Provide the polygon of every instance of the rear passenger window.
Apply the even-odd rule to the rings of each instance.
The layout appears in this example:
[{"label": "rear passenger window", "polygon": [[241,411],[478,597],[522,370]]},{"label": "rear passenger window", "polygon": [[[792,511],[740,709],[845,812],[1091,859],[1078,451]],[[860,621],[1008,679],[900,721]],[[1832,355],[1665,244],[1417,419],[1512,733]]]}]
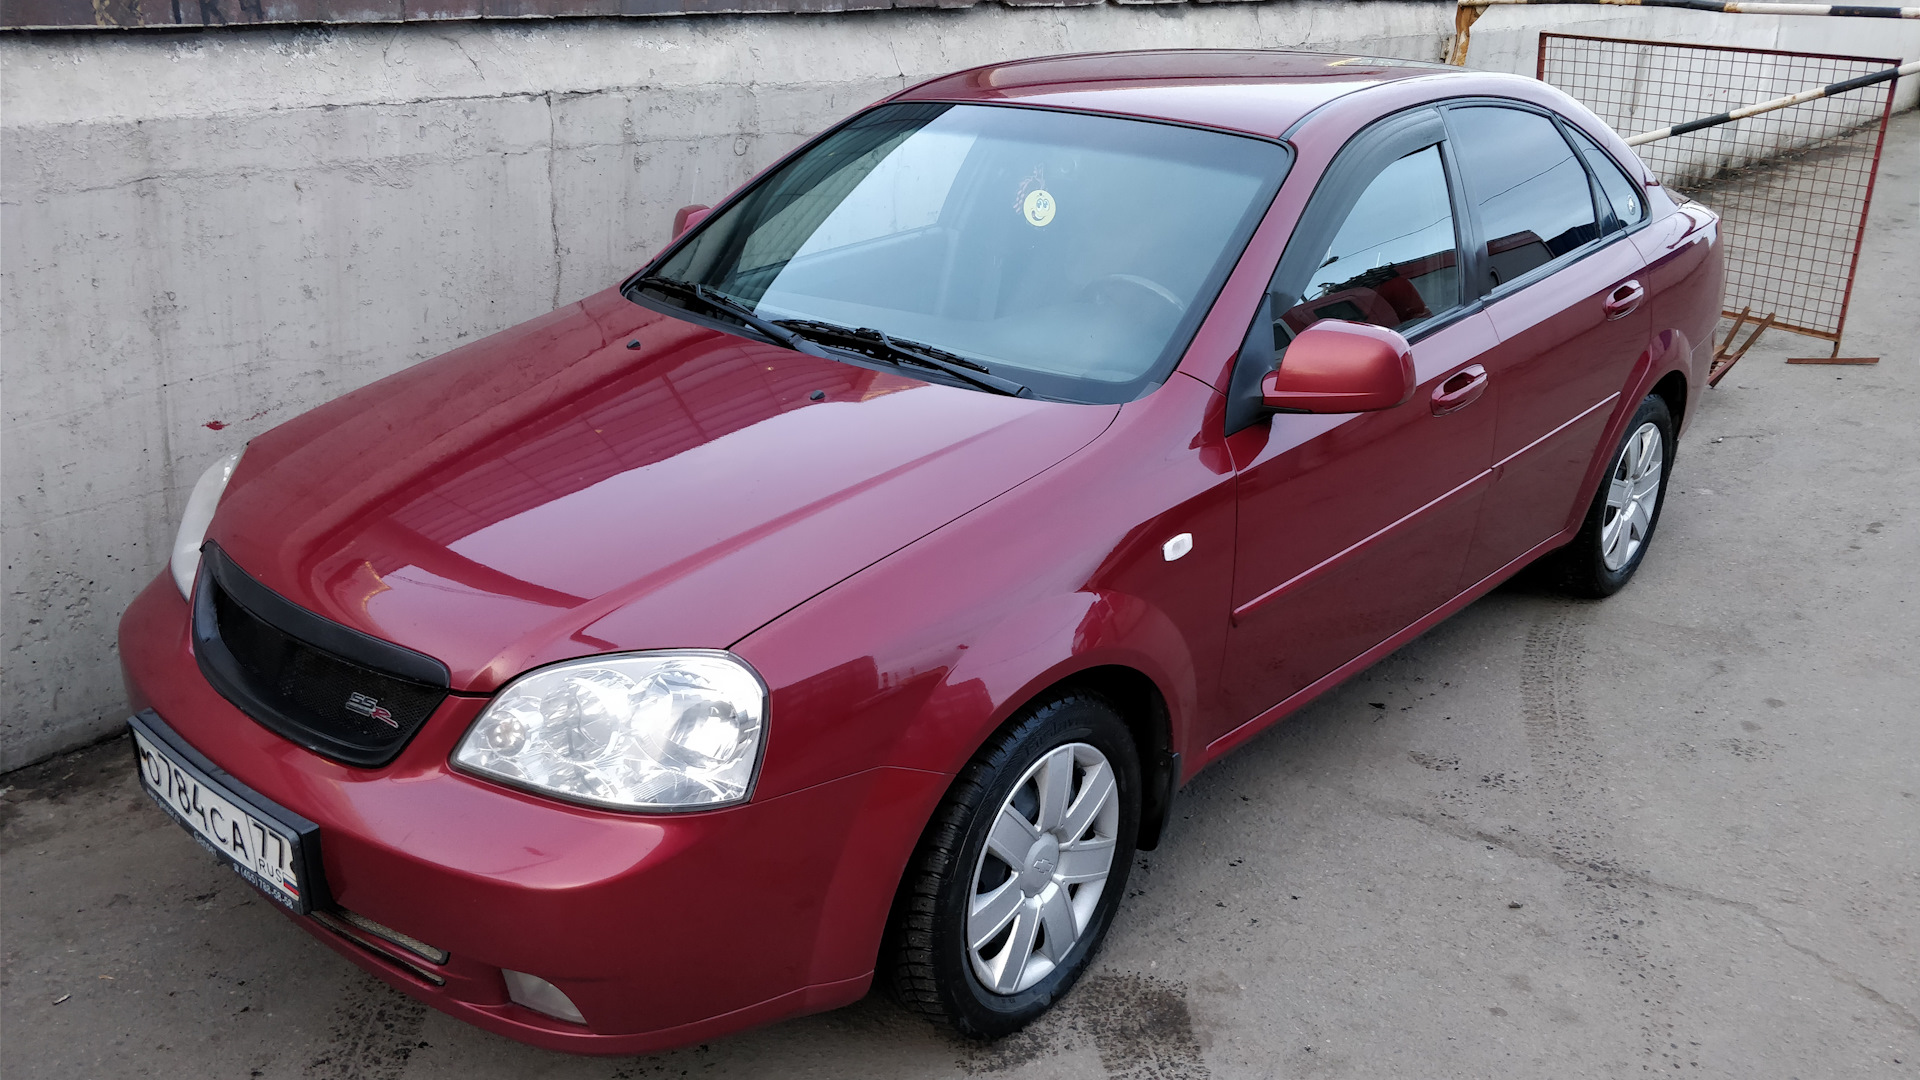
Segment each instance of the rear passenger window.
[{"label": "rear passenger window", "polygon": [[1460,303],[1455,227],[1440,149],[1436,145],[1402,157],[1382,170],[1363,192],[1318,263],[1298,305],[1282,315],[1290,334],[1276,335],[1281,342],[1319,320],[1329,318],[1402,329]]},{"label": "rear passenger window", "polygon": [[1490,287],[1514,280],[1597,238],[1599,232],[1588,174],[1554,124],[1544,116],[1522,110],[1497,107],[1465,107],[1449,113],[1455,150],[1467,179],[1468,194],[1477,208]]},{"label": "rear passenger window", "polygon": [[1578,129],[1569,128],[1574,142],[1600,186],[1619,224],[1625,226],[1638,223],[1643,215],[1643,204],[1638,193],[1638,185],[1627,176],[1613,159]]}]

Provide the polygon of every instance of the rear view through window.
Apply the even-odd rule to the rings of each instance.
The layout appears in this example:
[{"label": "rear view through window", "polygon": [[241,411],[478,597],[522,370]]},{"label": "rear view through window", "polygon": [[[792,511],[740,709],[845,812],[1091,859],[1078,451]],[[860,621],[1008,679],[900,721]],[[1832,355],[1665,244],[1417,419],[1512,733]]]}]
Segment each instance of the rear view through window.
[{"label": "rear view through window", "polygon": [[975,361],[1046,396],[1085,401],[1125,401],[1162,376],[1187,343],[1284,174],[1288,153],[1275,143],[1175,125],[1011,107],[923,104],[877,108],[821,142],[713,218],[653,274],[707,287],[764,318],[806,332],[808,323],[877,330]]}]

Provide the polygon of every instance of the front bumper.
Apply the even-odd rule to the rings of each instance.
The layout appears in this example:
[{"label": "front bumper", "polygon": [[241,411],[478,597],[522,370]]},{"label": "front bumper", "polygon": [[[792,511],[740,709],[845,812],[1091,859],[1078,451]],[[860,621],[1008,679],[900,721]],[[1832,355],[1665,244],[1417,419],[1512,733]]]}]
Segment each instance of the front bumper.
[{"label": "front bumper", "polygon": [[[154,709],[188,743],[244,784],[319,826],[324,878],[335,905],[448,954],[439,965],[342,921],[339,910],[292,917],[316,937],[397,988],[461,1019],[524,1042],[574,1052],[628,1054],[664,1049],[787,1016],[844,1005],[865,993],[901,870],[948,778],[918,770],[875,768],[767,800],[716,811],[670,815],[636,815],[571,806],[453,772],[448,757],[486,699],[454,694],[389,766],[352,768],[319,757],[253,722],[208,686],[191,656],[186,605],[164,574],[138,597],[121,621],[121,654],[133,707]],[[555,1019],[509,1001],[501,969],[528,973],[555,984],[580,1009],[585,1025]]]}]

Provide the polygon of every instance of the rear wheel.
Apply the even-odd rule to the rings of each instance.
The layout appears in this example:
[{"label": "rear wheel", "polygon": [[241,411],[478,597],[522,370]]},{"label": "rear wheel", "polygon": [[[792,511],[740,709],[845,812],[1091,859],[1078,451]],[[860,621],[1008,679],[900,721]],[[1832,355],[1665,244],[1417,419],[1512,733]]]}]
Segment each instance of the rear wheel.
[{"label": "rear wheel", "polygon": [[1140,785],[1137,753],[1126,725],[1113,707],[1095,695],[1074,693],[1039,702],[991,743],[963,770],[930,824],[903,887],[893,929],[893,987],[902,1003],[973,1038],[993,1038],[1013,1032],[1042,1013],[1079,978],[1106,931],[1126,884],[1139,823]]},{"label": "rear wheel", "polygon": [[1614,594],[1630,580],[1645,556],[1659,518],[1675,443],[1672,416],[1665,400],[1650,394],[1636,410],[1575,540],[1552,557],[1552,567],[1560,587],[1575,595],[1597,599]]}]

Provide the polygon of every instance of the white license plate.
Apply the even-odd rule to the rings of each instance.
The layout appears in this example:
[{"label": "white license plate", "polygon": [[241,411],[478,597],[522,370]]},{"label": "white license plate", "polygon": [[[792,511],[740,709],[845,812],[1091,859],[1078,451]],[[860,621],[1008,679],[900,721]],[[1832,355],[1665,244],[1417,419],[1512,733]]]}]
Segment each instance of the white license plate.
[{"label": "white license plate", "polygon": [[274,900],[302,915],[311,909],[311,891],[303,880],[306,861],[301,832],[314,830],[311,823],[290,824],[256,803],[265,801],[244,796],[214,778],[144,725],[140,716],[131,723],[142,784],[148,793],[203,844],[230,864],[244,878]]}]

